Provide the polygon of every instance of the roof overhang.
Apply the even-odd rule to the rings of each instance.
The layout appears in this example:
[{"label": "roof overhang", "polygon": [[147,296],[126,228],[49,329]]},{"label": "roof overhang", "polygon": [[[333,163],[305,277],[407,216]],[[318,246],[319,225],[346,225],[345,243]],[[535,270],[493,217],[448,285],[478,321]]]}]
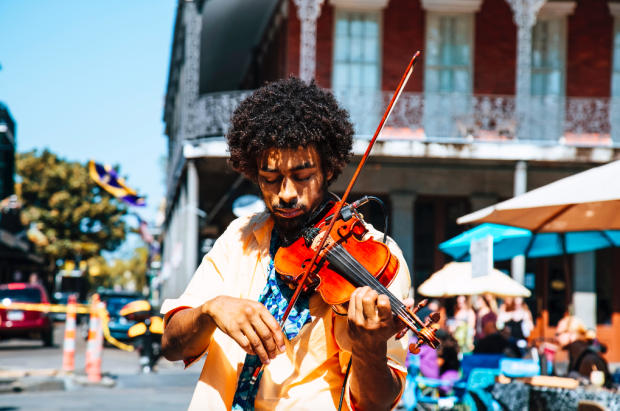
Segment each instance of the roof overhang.
[{"label": "roof overhang", "polygon": [[209,0],[204,2],[202,13],[202,26],[200,52],[200,83],[199,90],[200,94],[233,90],[238,90],[251,65],[255,48],[259,43],[272,15],[281,0]]}]

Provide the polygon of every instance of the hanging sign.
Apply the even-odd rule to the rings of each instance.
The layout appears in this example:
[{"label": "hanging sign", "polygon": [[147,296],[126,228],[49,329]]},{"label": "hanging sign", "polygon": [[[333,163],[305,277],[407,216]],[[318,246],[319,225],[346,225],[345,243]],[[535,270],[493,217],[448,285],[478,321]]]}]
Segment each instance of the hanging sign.
[{"label": "hanging sign", "polygon": [[493,269],[493,237],[489,235],[481,239],[472,241],[470,244],[470,250],[472,274],[472,278],[481,277],[489,275]]}]

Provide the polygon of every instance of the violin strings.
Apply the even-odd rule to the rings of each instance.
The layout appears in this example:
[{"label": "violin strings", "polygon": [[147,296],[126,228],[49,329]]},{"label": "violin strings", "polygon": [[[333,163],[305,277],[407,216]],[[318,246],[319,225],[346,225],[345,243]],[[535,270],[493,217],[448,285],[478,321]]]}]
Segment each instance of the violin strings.
[{"label": "violin strings", "polygon": [[345,272],[348,267],[352,272],[351,274],[358,274],[356,275],[362,278],[353,278],[352,280],[360,285],[367,285],[373,287],[375,290],[388,296],[392,306],[392,311],[396,314],[401,316],[405,322],[410,322],[409,326],[413,328],[417,328],[417,324],[402,302],[399,300],[390,292],[355,259],[341,246],[340,245],[332,248],[334,257],[336,257],[337,261],[332,261],[338,265],[342,264],[341,271]]},{"label": "violin strings", "polygon": [[[328,262],[330,259],[337,266],[341,265],[341,271],[347,275],[347,268],[357,278],[350,278],[359,285],[368,285],[376,291],[387,296],[388,296],[394,313],[415,324],[409,312],[401,301],[396,298],[392,293],[371,274],[340,245],[336,244],[327,251]],[[331,256],[336,258],[329,258]]]},{"label": "violin strings", "polygon": [[[381,283],[380,283],[362,266],[348,254],[350,254],[339,246],[334,248],[333,252],[334,256],[338,258],[343,265],[359,277],[355,279],[362,285],[366,285],[370,286],[377,291],[387,295],[390,297],[391,302],[396,302],[394,297],[389,294],[386,294],[386,290]],[[396,304],[397,307],[400,304]]]},{"label": "violin strings", "polygon": [[347,267],[357,273],[364,281],[363,285],[371,286],[376,291],[387,295],[393,304],[396,303],[395,307],[398,307],[402,304],[373,276],[342,247],[341,246],[337,246],[335,251],[337,252],[339,257],[349,266]]},{"label": "violin strings", "polygon": [[390,292],[356,260],[352,258],[352,257],[344,248],[340,247],[339,251],[339,255],[345,259],[350,264],[351,268],[357,272],[365,281],[365,285],[370,286],[378,292],[387,295],[395,311],[402,314],[401,309],[403,308],[403,304]]},{"label": "violin strings", "polygon": [[373,276],[358,262],[350,256],[346,250],[340,247],[336,252],[335,256],[344,261],[341,262],[350,267],[347,267],[360,277],[357,282],[361,285],[366,285],[370,286],[378,292],[387,295],[390,301],[394,312],[409,319],[408,313],[401,302],[392,294]]}]

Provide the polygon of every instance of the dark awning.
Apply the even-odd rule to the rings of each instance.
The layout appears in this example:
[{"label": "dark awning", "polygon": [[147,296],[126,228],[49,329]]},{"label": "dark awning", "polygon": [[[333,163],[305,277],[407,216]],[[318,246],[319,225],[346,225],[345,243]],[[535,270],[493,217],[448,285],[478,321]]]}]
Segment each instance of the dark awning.
[{"label": "dark awning", "polygon": [[238,89],[252,63],[253,51],[260,41],[271,16],[280,0],[206,0],[202,10],[202,27],[200,60],[200,94],[233,90]]}]

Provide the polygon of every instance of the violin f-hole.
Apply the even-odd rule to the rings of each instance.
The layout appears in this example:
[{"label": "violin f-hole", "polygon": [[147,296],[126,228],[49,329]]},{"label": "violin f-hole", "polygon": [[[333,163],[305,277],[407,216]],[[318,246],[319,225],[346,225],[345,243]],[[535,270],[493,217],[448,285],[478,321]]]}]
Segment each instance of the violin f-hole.
[{"label": "violin f-hole", "polygon": [[337,232],[340,239],[339,243],[345,242],[353,235],[352,230],[346,228],[348,227],[343,225],[337,228]]}]

